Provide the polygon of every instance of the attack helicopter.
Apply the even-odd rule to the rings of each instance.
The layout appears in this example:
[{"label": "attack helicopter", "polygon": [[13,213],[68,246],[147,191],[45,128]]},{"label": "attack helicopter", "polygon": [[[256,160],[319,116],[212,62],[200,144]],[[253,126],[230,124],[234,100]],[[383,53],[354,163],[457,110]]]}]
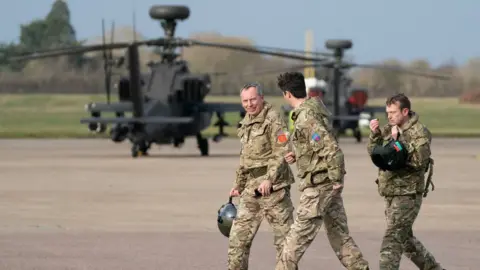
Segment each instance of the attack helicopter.
[{"label": "attack helicopter", "polygon": [[[368,125],[369,120],[373,119],[376,113],[385,113],[385,106],[371,106],[367,105],[368,97],[368,89],[361,87],[355,86],[352,79],[347,73],[350,69],[357,68],[379,69],[386,70],[435,79],[442,80],[449,80],[453,76],[446,74],[442,74],[382,65],[362,64],[355,63],[344,60],[344,52],[354,46],[352,40],[327,40],[325,44],[326,48],[333,51],[333,53],[303,51],[282,49],[286,51],[305,54],[307,56],[313,55],[318,56],[318,55],[331,58],[317,59],[306,64],[296,65],[286,68],[266,70],[257,70],[243,75],[259,75],[289,71],[295,71],[307,68],[316,68],[323,67],[333,75],[320,79],[313,77],[306,77],[305,81],[307,96],[317,96],[320,91],[320,98],[326,106],[331,112],[332,127],[337,137],[341,134],[345,134],[347,129],[351,129],[353,136],[357,142],[361,142],[362,138],[360,128],[362,126]],[[287,120],[290,120],[290,113],[293,108],[285,104],[282,108]]]},{"label": "attack helicopter", "polygon": [[[217,43],[211,43],[175,37],[177,22],[185,20],[190,16],[189,7],[177,5],[157,5],[150,8],[149,14],[152,19],[159,20],[165,37],[142,41],[105,43],[105,34],[103,34],[103,44],[54,49],[10,58],[11,61],[29,60],[99,51],[104,51],[105,86],[107,94],[107,103],[98,102],[86,104],[84,109],[92,115],[79,121],[83,124],[87,124],[90,131],[101,133],[105,132],[107,124],[114,124],[109,133],[113,142],[121,142],[128,138],[132,144],[131,151],[132,157],[146,155],[152,144],[171,144],[175,147],[179,147],[183,144],[186,137],[196,136],[198,147],[202,156],[208,156],[209,152],[208,140],[202,136],[201,132],[210,126],[214,112],[218,120],[214,125],[219,127],[219,133],[212,139],[217,142],[225,136],[224,127],[230,125],[223,118],[224,112],[239,112],[241,119],[246,114],[241,104],[204,102],[206,95],[210,92],[211,82],[209,74],[192,74],[186,61],[178,59],[179,54],[175,52],[176,48],[187,46],[201,46],[226,49],[284,57],[300,60],[316,60],[296,55],[292,55],[273,52],[268,48],[258,49],[251,47]],[[140,70],[139,51],[140,46],[158,47],[157,53],[161,56],[161,61],[149,63],[150,74],[141,74]],[[128,76],[120,79],[117,85],[119,102],[110,103],[111,66],[119,67],[127,62]],[[113,60],[111,51],[117,49],[126,49],[126,57]],[[115,117],[111,118],[102,117],[101,114],[106,112],[115,113]],[[126,117],[126,113],[131,113],[133,117]]]},{"label": "attack helicopter", "polygon": [[[185,61],[177,59],[179,55],[175,51],[178,47],[193,46],[200,46],[240,51],[294,59],[322,65],[333,69],[333,127],[339,129],[339,120],[353,120],[351,116],[340,115],[339,92],[341,70],[355,66],[365,66],[342,61],[343,51],[352,47],[352,42],[348,40],[329,40],[326,47],[334,50],[334,59],[299,55],[293,52],[287,53],[276,52],[273,48],[256,48],[249,46],[238,46],[229,44],[213,43],[175,37],[175,31],[178,21],[186,20],[190,14],[189,7],[177,5],[150,7],[149,14],[151,18],[160,22],[165,34],[162,38],[125,43],[121,42],[106,44],[64,48],[46,52],[14,57],[10,60],[26,60],[85,53],[95,51],[109,51],[117,49],[126,49],[126,59],[112,63],[118,66],[123,62],[128,63],[128,76],[121,79],[118,84],[118,92],[119,102],[111,103],[109,99],[110,89],[106,84],[107,103],[89,103],[84,107],[92,116],[79,121],[87,125],[91,131],[104,132],[107,124],[114,124],[110,131],[111,139],[115,142],[120,142],[128,138],[132,144],[131,153],[132,157],[146,154],[152,144],[173,144],[176,148],[183,144],[186,137],[196,136],[198,147],[202,156],[208,156],[208,141],[200,132],[209,127],[214,112],[218,119],[216,124],[220,132],[213,138],[215,142],[225,136],[224,127],[230,125],[223,118],[224,112],[237,112],[244,118],[245,112],[241,104],[229,103],[208,103],[204,100],[211,87],[209,74],[192,74]],[[150,74],[140,74],[139,51],[140,46],[157,47],[162,60],[149,64]],[[114,112],[117,117],[111,118],[101,117],[101,112]],[[110,72],[106,67],[106,81],[109,81]],[[126,117],[125,113],[132,113],[132,117]],[[112,65],[110,60],[105,66]]]},{"label": "attack helicopter", "polygon": [[448,80],[453,77],[450,75],[389,66],[368,64],[359,64],[343,60],[345,50],[351,49],[354,43],[350,40],[328,40],[325,44],[326,48],[333,51],[334,59],[328,62],[311,64],[303,67],[323,67],[332,72],[333,76],[326,78],[327,84],[325,94],[322,99],[327,108],[332,108],[332,127],[337,136],[340,134],[345,134],[346,129],[351,129],[357,142],[361,142],[361,134],[360,129],[361,123],[369,122],[373,118],[376,113],[385,113],[385,107],[377,106],[367,106],[368,96],[368,89],[355,86],[352,79],[348,76],[347,72],[353,68],[382,69],[411,75],[425,77],[440,80]]}]

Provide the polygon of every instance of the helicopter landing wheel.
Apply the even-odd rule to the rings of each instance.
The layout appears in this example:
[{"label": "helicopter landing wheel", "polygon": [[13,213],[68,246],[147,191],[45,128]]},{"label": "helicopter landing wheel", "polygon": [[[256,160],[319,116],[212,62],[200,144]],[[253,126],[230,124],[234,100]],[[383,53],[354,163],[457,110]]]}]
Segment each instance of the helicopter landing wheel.
[{"label": "helicopter landing wheel", "polygon": [[338,142],[339,138],[340,132],[338,128],[333,128],[332,130],[332,134]]},{"label": "helicopter landing wheel", "polygon": [[200,135],[197,135],[197,142],[199,150],[200,150],[201,156],[208,156],[209,154],[209,145],[208,140],[204,138]]},{"label": "helicopter landing wheel", "polygon": [[145,143],[134,143],[132,146],[131,150],[131,154],[133,158],[135,158],[141,156],[148,156],[148,145]]},{"label": "helicopter landing wheel", "polygon": [[139,151],[140,153],[139,148],[140,148],[138,144],[133,144],[131,150],[131,154],[133,158],[135,158],[139,156]]},{"label": "helicopter landing wheel", "polygon": [[358,129],[354,129],[353,132],[353,134],[355,138],[357,143],[360,143],[362,141],[362,137],[360,129],[356,128]]},{"label": "helicopter landing wheel", "polygon": [[199,143],[199,147],[201,154],[201,156],[208,156],[209,154],[209,147],[208,140],[204,138],[202,138]]}]

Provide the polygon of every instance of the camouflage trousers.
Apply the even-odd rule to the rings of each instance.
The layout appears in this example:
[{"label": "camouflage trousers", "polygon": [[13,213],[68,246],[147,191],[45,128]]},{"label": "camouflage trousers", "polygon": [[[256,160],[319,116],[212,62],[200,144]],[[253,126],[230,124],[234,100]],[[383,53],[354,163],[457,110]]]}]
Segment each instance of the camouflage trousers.
[{"label": "camouflage trousers", "polygon": [[421,194],[417,195],[385,197],[386,210],[385,211],[387,226],[381,246],[380,255],[380,270],[399,270],[402,253],[408,258],[421,270],[441,270],[443,269],[436,261],[434,257],[414,235],[412,230],[413,224],[420,210],[423,198]]},{"label": "camouflage trousers", "polygon": [[363,258],[363,254],[350,235],[345,211],[341,191],[333,191],[331,184],[330,187],[309,187],[304,189],[301,195],[296,217],[283,245],[283,251],[279,261],[277,261],[276,270],[289,270],[298,269],[298,264],[306,250],[313,241],[324,222],[327,235],[331,246],[342,265],[350,270],[364,270],[368,269],[368,262]]},{"label": "camouflage trousers", "polygon": [[293,214],[294,208],[291,200],[289,188],[285,188],[272,193],[268,196],[264,197],[255,198],[248,193],[242,194],[238,208],[237,216],[234,221],[231,230],[229,239],[228,260],[228,270],[247,270],[252,242],[259,228],[264,217],[273,229],[274,237],[274,245],[276,249],[276,254],[277,260],[281,253],[283,240],[293,222]]}]

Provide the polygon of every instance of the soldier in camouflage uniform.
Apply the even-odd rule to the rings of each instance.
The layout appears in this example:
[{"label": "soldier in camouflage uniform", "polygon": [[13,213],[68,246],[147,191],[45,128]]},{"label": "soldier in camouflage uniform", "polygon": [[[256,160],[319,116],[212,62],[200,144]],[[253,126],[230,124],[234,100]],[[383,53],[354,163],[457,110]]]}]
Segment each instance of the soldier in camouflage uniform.
[{"label": "soldier in camouflage uniform", "polygon": [[[390,141],[392,139],[400,141],[408,150],[407,168],[396,171],[379,171],[377,182],[379,194],[384,197],[386,208],[385,213],[387,224],[387,228],[383,238],[380,254],[380,270],[395,270],[399,269],[402,254],[411,260],[420,270],[439,270],[443,269],[433,256],[413,234],[412,227],[422,205],[422,192],[425,197],[431,182],[433,160],[430,158],[431,154],[430,146],[432,138],[430,131],[419,120],[419,116],[410,109],[411,105],[407,96],[399,94],[388,98],[386,102],[389,123],[380,129],[378,120],[374,119],[370,124],[371,133],[369,137],[368,150],[370,155],[375,145]],[[425,174],[428,168],[430,174],[425,182]]]},{"label": "soldier in camouflage uniform", "polygon": [[229,238],[228,265],[228,270],[244,270],[248,269],[249,254],[253,239],[264,217],[273,228],[274,238],[274,243],[277,253],[277,258],[281,253],[283,240],[293,221],[293,206],[290,196],[290,187],[294,182],[294,176],[284,157],[288,149],[287,132],[286,124],[279,113],[268,103],[264,101],[262,91],[257,83],[244,86],[241,92],[242,103],[247,113],[244,119],[240,122],[241,126],[238,130],[238,135],[241,141],[242,147],[240,155],[240,163],[237,173],[235,184],[231,191],[229,196],[240,196],[237,216],[233,223]]},{"label": "soldier in camouflage uniform", "polygon": [[341,194],[343,187],[345,170],[344,155],[337,142],[328,123],[328,118],[330,114],[324,104],[319,102],[315,99],[306,97],[304,78],[302,74],[297,72],[291,73],[286,72],[278,77],[278,86],[283,92],[285,100],[294,108],[293,118],[294,122],[294,130],[291,136],[291,141],[295,149],[295,153],[290,152],[284,157],[288,163],[297,162],[298,175],[300,179],[299,188],[301,195],[294,223],[285,239],[283,252],[275,269],[298,269],[298,264],[304,253],[316,236],[323,222],[331,246],[342,265],[350,270],[364,270],[369,269],[368,262],[363,258],[363,254],[350,235],[345,211]]}]

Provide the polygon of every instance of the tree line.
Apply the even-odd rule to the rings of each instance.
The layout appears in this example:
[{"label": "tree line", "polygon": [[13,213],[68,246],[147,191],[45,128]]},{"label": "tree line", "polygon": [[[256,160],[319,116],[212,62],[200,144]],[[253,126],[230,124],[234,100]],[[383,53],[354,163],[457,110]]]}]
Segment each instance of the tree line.
[{"label": "tree line", "polygon": [[[67,3],[62,0],[56,0],[45,18],[33,20],[29,24],[21,25],[19,42],[0,44],[0,93],[104,93],[103,63],[100,52],[87,54],[30,61],[11,62],[7,58],[28,53],[81,45],[89,42],[85,40],[77,40],[75,30],[70,20],[70,13]],[[475,57],[461,66],[452,61],[448,61],[437,67],[432,67],[426,59],[419,59],[406,64],[392,58],[377,64],[396,67],[409,68],[452,75],[453,79],[444,81],[409,75],[386,70],[353,69],[347,75],[353,79],[353,85],[368,88],[371,97],[382,97],[399,91],[411,96],[424,97],[455,97],[480,91],[480,57]],[[192,72],[212,74],[212,95],[237,95],[240,87],[246,82],[255,81],[262,83],[267,94],[279,95],[276,85],[276,73],[257,75],[255,71],[286,69],[302,63],[293,60],[221,49],[201,47],[186,47],[181,50],[183,59],[187,61]],[[203,41],[227,43],[238,45],[255,46],[252,40],[240,37],[224,36],[218,33],[198,33],[189,37]],[[142,48],[141,53],[142,72],[148,72],[147,62],[160,59],[155,50]],[[133,39],[132,29],[124,27],[115,32],[115,41],[127,41]],[[322,77],[331,77],[331,71],[318,67],[315,73]],[[126,75],[126,69],[115,71],[119,75]],[[125,51],[117,50],[116,56],[124,55]],[[137,40],[142,39],[141,34],[136,33]],[[102,41],[97,38],[97,43]]]}]

